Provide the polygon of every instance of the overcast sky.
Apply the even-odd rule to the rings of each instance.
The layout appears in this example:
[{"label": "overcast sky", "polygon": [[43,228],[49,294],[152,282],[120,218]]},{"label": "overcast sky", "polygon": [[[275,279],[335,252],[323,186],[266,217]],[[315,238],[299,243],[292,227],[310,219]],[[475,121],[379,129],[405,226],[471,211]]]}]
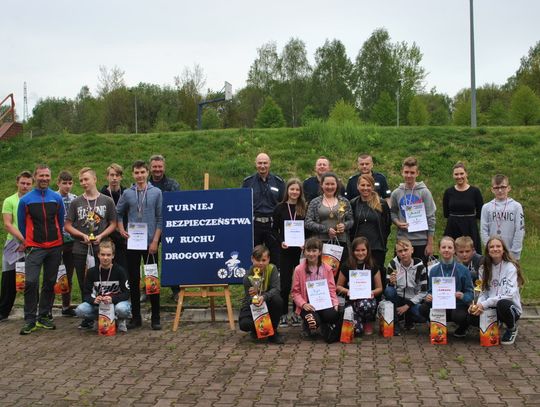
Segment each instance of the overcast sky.
[{"label": "overcast sky", "polygon": [[[362,45],[376,28],[385,27],[394,41],[416,42],[423,54],[422,64],[428,73],[425,83],[426,90],[436,87],[438,91],[454,96],[457,91],[470,85],[469,0],[275,0],[263,2],[255,0],[144,1],[138,0],[96,0],[88,1],[64,0],[13,0],[2,5],[3,56],[0,71],[0,99],[13,91],[22,118],[23,82],[27,81],[30,112],[38,98],[53,97],[75,97],[83,85],[88,85],[95,95],[99,66],[118,67],[125,71],[126,85],[133,86],[140,82],[172,86],[174,76],[180,74],[185,66],[201,65],[206,76],[206,87],[220,91],[225,80],[231,82],[234,90],[244,86],[249,68],[256,56],[256,49],[268,41],[276,41],[279,50],[294,36],[306,42],[309,59],[313,64],[315,51],[327,39],[339,39],[344,43],[350,58],[354,61]],[[520,60],[540,38],[540,0],[475,0],[476,70],[477,86],[487,83],[503,84],[518,68]]]}]

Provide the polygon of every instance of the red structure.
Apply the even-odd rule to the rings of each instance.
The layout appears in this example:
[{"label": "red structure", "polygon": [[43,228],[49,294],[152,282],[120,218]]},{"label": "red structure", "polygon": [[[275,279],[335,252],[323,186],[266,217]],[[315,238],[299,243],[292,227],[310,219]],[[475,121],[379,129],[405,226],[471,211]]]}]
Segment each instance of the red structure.
[{"label": "red structure", "polygon": [[[13,94],[8,94],[0,103],[0,140],[4,140],[18,135],[23,132],[23,127],[22,123],[16,122],[15,117],[15,104]],[[7,110],[1,109],[8,100],[10,101],[10,106]]]}]

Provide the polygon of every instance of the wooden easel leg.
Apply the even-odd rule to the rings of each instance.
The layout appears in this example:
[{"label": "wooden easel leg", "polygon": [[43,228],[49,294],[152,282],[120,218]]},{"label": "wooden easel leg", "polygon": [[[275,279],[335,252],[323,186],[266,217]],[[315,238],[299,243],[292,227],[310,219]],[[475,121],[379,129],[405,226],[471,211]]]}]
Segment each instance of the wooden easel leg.
[{"label": "wooden easel leg", "polygon": [[173,332],[176,332],[178,328],[180,322],[180,318],[182,310],[183,302],[184,298],[185,288],[180,287],[180,291],[177,306],[174,323],[173,326]]},{"label": "wooden easel leg", "polygon": [[[210,296],[210,302],[211,320],[213,322],[215,322],[215,301],[213,296]],[[209,287],[209,291],[212,292],[213,292],[213,287]]]},{"label": "wooden easel leg", "polygon": [[230,294],[229,286],[226,286],[225,288],[224,286],[226,304],[229,323],[230,327],[232,331],[235,331],[235,325],[232,307],[232,304]]}]

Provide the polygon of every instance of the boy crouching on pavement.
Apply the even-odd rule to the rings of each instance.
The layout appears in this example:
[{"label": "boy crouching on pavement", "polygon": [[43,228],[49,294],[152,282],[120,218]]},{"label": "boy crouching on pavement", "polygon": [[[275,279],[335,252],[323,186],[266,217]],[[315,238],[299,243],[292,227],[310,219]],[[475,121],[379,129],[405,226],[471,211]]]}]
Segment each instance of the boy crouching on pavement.
[{"label": "boy crouching on pavement", "polygon": [[77,307],[75,311],[78,317],[93,320],[97,320],[99,312],[99,304],[102,302],[106,304],[114,303],[115,313],[119,323],[117,325],[120,332],[127,332],[126,323],[126,319],[131,318],[131,306],[128,300],[130,296],[128,279],[126,271],[120,266],[113,263],[115,252],[115,247],[113,242],[109,240],[104,240],[99,245],[99,252],[98,254],[99,264],[87,271],[83,291],[83,302]]},{"label": "boy crouching on pavement", "polygon": [[421,259],[412,257],[414,250],[412,243],[407,239],[401,238],[397,240],[395,249],[397,256],[390,261],[387,269],[388,283],[384,293],[385,298],[394,304],[394,319],[395,323],[394,336],[400,336],[400,327],[398,322],[398,318],[403,316],[405,320],[405,329],[409,330],[413,328],[415,323],[425,322],[426,320],[420,314],[420,306],[427,294],[428,278],[427,272]]}]

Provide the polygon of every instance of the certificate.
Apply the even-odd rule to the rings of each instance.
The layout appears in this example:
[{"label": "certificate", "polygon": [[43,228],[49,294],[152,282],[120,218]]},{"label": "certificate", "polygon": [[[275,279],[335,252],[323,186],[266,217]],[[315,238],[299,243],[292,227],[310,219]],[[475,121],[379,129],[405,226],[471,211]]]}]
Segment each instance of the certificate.
[{"label": "certificate", "polygon": [[456,309],[456,300],[455,277],[432,277],[432,291],[433,303],[432,307],[435,309]]},{"label": "certificate", "polygon": [[349,297],[351,300],[362,299],[366,299],[371,298],[372,291],[371,284],[371,270],[350,270],[349,275]]},{"label": "certificate", "polygon": [[328,283],[326,279],[320,279],[322,280],[307,281],[306,286],[308,294],[309,304],[313,306],[317,311],[320,310],[331,308],[332,304],[329,290]]},{"label": "certificate", "polygon": [[3,255],[5,260],[7,261],[8,265],[12,265],[16,263],[20,258],[24,257],[25,253],[24,251],[17,251],[21,243],[15,239],[10,239],[6,244],[4,248]]},{"label": "certificate", "polygon": [[128,231],[129,237],[127,241],[127,250],[147,250],[148,246],[148,228],[146,223],[137,223],[133,222],[128,224]]},{"label": "certificate", "polygon": [[292,247],[302,247],[305,241],[304,226],[304,220],[285,220],[284,223],[284,242],[287,246]]},{"label": "certificate", "polygon": [[424,231],[428,230],[428,226],[424,202],[418,202],[405,205],[404,206],[405,217],[408,224],[408,232],[410,233],[420,231]]}]

